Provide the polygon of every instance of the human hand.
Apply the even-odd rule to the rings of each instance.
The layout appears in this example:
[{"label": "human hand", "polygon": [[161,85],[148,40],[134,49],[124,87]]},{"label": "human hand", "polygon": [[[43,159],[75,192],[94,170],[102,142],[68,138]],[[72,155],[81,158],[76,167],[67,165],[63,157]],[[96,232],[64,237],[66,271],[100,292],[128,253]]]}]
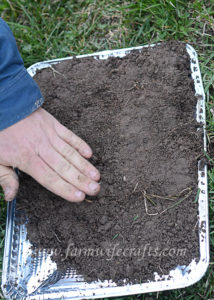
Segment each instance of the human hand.
[{"label": "human hand", "polygon": [[101,188],[97,182],[100,178],[99,171],[84,158],[90,158],[92,154],[91,148],[81,139],[61,124],[50,114],[41,107],[29,116],[6,129],[0,131],[0,183],[5,193],[6,200],[12,200],[18,188],[18,184],[17,177],[11,167],[16,167],[33,177],[37,181],[46,188],[56,194],[67,200],[76,202],[81,201],[85,198],[85,194],[90,195],[96,195]]},{"label": "human hand", "polygon": [[5,167],[7,166],[0,165],[0,186],[2,186],[4,193],[4,197],[6,201],[10,201],[14,199],[17,193],[19,185],[18,177],[14,170],[10,167]]}]

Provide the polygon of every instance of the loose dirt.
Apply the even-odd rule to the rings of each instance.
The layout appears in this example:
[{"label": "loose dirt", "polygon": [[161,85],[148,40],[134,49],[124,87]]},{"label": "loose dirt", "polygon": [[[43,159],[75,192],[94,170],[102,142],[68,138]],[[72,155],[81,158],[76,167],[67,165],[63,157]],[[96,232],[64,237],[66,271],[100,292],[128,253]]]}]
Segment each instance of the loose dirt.
[{"label": "loose dirt", "polygon": [[58,250],[53,258],[61,269],[73,266],[87,281],[111,279],[121,285],[124,279],[133,283],[143,282],[154,277],[153,272],[166,275],[178,265],[188,265],[194,258],[199,259],[199,246],[197,220],[197,205],[196,200],[198,177],[198,161],[203,151],[202,132],[195,120],[196,102],[193,82],[191,78],[190,59],[183,44],[176,42],[170,42],[157,46],[143,49],[142,53],[135,52],[123,58],[110,58],[106,60],[97,60],[93,58],[73,59],[53,66],[54,70],[49,68],[39,71],[35,77],[45,98],[44,108],[56,117],[59,121],[86,141],[93,149],[93,156],[90,160],[101,172],[101,191],[97,197],[87,197],[87,201],[77,204],[68,202],[56,196],[22,173],[20,177],[20,189],[16,205],[23,209],[29,220],[28,227],[28,237],[34,246]]}]

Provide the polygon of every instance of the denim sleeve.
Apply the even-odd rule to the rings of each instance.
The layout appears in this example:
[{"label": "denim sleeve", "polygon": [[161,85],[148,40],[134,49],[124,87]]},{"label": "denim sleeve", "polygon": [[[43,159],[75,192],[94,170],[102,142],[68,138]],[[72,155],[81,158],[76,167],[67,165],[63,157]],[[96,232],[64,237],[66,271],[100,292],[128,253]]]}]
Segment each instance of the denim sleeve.
[{"label": "denim sleeve", "polygon": [[37,109],[43,104],[44,100],[41,93],[39,88],[36,83],[33,79],[28,73],[24,66],[23,61],[18,51],[15,39],[8,25],[0,18],[0,131],[14,124],[23,119]]}]

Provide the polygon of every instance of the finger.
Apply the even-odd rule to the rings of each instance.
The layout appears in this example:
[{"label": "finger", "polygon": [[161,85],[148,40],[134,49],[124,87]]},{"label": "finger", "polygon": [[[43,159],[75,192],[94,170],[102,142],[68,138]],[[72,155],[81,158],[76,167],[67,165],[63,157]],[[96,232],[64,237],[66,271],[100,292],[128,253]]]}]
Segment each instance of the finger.
[{"label": "finger", "polygon": [[89,195],[94,195],[98,193],[100,189],[100,188],[99,184],[83,174],[71,164],[61,155],[50,145],[42,145],[42,146],[39,151],[39,154],[43,160],[65,180],[73,185],[78,189]]},{"label": "finger", "polygon": [[4,196],[6,201],[12,201],[15,197],[18,191],[19,185],[18,177],[14,170],[12,168],[1,165],[0,166],[0,184],[2,187],[4,192]]},{"label": "finger", "polygon": [[87,158],[90,158],[92,155],[92,151],[89,145],[80,138],[75,134],[64,126],[58,122],[56,124],[56,131],[59,137],[69,144],[73,147],[80,152],[80,154]]},{"label": "finger", "polygon": [[98,181],[100,178],[100,174],[98,170],[90,163],[79,154],[75,149],[65,142],[60,138],[56,136],[55,135],[53,139],[52,137],[51,143],[56,151],[62,155],[65,159],[78,169],[82,173],[91,178],[94,180]]},{"label": "finger", "polygon": [[79,202],[85,199],[85,195],[83,192],[79,190],[71,184],[67,182],[62,178],[54,171],[38,156],[34,156],[31,160],[27,168],[23,171],[27,173],[31,176],[38,182],[46,188],[55,194],[69,201],[74,202]]}]

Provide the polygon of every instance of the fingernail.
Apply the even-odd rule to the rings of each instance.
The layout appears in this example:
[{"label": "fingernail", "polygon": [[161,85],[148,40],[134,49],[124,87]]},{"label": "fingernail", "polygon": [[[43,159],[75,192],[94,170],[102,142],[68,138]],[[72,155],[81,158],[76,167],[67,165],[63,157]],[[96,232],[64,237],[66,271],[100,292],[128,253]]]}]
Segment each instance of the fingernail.
[{"label": "fingernail", "polygon": [[84,193],[80,191],[76,191],[75,194],[78,198],[83,198],[84,197]]},{"label": "fingernail", "polygon": [[99,186],[99,184],[95,183],[91,183],[90,182],[89,187],[92,192],[96,192],[94,191],[98,190]]},{"label": "fingernail", "polygon": [[90,152],[92,151],[86,148],[85,149],[84,148],[82,152],[84,156],[85,154],[87,156],[93,154]]},{"label": "fingernail", "polygon": [[99,174],[95,171],[90,171],[89,174],[91,178],[96,179],[98,175]]},{"label": "fingernail", "polygon": [[12,192],[11,188],[5,188],[4,192],[5,200],[9,201],[11,197],[11,192]]}]

